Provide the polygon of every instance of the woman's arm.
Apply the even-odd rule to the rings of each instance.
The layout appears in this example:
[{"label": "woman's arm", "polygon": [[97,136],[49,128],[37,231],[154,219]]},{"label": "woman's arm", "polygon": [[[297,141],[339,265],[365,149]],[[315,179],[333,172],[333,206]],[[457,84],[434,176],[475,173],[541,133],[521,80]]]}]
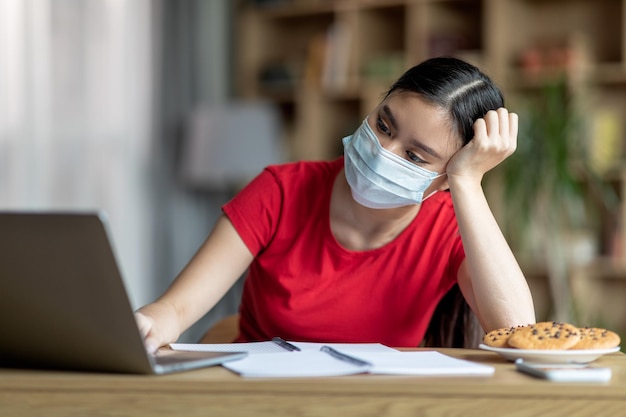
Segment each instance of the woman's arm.
[{"label": "woman's arm", "polygon": [[253,256],[231,223],[225,215],[221,215],[211,233],[195,255],[164,294],[154,302],[139,309],[136,314],[138,325],[144,337],[147,350],[153,352],[159,347],[175,341],[181,333],[199,319],[216,304],[244,272],[253,260]]},{"label": "woman's arm", "polygon": [[447,167],[448,181],[466,257],[459,270],[458,279],[460,287],[468,303],[476,314],[484,330],[488,331],[497,328],[534,323],[535,319],[533,300],[525,278],[488,205],[481,183],[483,175],[513,153],[517,143],[517,115],[508,113],[506,109],[501,108],[496,111],[490,111],[483,119],[479,119],[474,125],[475,137],[452,158]]}]

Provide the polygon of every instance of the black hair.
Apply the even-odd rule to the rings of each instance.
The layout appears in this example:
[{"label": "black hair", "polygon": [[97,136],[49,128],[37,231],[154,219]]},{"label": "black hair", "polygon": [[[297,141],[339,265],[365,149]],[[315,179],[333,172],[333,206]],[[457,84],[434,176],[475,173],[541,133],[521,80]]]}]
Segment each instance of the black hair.
[{"label": "black hair", "polygon": [[385,95],[385,99],[394,92],[398,91],[415,92],[428,102],[440,107],[448,112],[453,129],[459,134],[463,141],[463,145],[467,144],[474,136],[473,125],[476,120],[485,116],[488,111],[504,107],[504,98],[502,93],[489,77],[476,67],[460,59],[449,57],[439,57],[429,59],[407,70],[390,88]]}]

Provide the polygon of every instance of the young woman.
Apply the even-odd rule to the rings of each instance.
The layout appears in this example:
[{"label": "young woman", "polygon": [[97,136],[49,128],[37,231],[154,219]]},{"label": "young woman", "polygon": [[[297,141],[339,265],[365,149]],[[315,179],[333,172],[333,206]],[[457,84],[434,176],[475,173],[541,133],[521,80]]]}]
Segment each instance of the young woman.
[{"label": "young woman", "polygon": [[223,208],[223,214],[204,244],[162,297],[137,311],[137,320],[149,351],[171,342],[210,309],[247,269],[240,311],[239,341],[268,340],[277,335],[289,340],[337,342],[378,342],[397,347],[414,347],[420,344],[439,300],[456,284],[485,331],[535,322],[532,298],[524,277],[488,206],[481,184],[482,176],[515,151],[518,126],[518,116],[505,110],[502,94],[490,79],[473,66],[455,58],[433,58],[408,70],[389,90],[380,104],[369,114],[353,135],[343,139],[344,156],[334,161],[291,163],[267,168]]}]

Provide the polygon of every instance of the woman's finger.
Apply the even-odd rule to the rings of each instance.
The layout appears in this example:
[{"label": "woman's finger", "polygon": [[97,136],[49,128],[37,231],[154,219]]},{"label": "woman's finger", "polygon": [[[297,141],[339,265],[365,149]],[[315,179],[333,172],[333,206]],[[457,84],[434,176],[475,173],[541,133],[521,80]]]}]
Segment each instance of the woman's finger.
[{"label": "woman's finger", "polygon": [[477,138],[486,137],[488,133],[487,132],[487,126],[486,122],[484,118],[480,118],[475,121],[473,126],[474,132],[474,136],[475,140]]},{"label": "woman's finger", "polygon": [[486,123],[487,134],[490,138],[494,135],[499,135],[500,129],[499,115],[495,110],[491,110],[487,112],[484,118]]},{"label": "woman's finger", "polygon": [[506,138],[510,135],[509,117],[509,113],[507,109],[503,108],[499,108],[497,111],[498,116],[499,128],[499,134],[502,138]]},{"label": "woman's finger", "polygon": [[509,134],[511,138],[515,138],[515,141],[517,141],[518,129],[518,115],[515,113],[509,113]]}]

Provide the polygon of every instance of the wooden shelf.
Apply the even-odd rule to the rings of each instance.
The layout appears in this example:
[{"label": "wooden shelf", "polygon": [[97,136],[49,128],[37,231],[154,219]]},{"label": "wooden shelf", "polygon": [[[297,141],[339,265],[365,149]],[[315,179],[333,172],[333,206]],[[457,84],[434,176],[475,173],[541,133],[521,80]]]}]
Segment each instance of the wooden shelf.
[{"label": "wooden shelf", "polygon": [[592,75],[590,78],[595,82],[602,85],[611,85],[609,86],[617,85],[626,86],[626,65],[623,63],[601,63],[596,65]]},{"label": "wooden shelf", "polygon": [[[261,6],[243,1],[236,12],[238,17],[237,70],[237,93],[244,97],[264,97],[282,103],[295,103],[294,119],[286,122],[294,126],[291,151],[290,159],[319,159],[337,155],[336,149],[304,145],[296,142],[332,143],[332,137],[345,133],[338,122],[318,119],[322,116],[332,118],[336,117],[318,106],[332,106],[335,101],[351,101],[354,108],[351,112],[353,120],[346,120],[344,124],[356,126],[402,71],[429,56],[456,52],[474,57],[482,57],[483,39],[482,27],[484,0],[320,0],[316,1],[287,1]],[[314,125],[328,124],[325,130]],[[306,150],[307,154],[298,153],[297,149]]]}]

